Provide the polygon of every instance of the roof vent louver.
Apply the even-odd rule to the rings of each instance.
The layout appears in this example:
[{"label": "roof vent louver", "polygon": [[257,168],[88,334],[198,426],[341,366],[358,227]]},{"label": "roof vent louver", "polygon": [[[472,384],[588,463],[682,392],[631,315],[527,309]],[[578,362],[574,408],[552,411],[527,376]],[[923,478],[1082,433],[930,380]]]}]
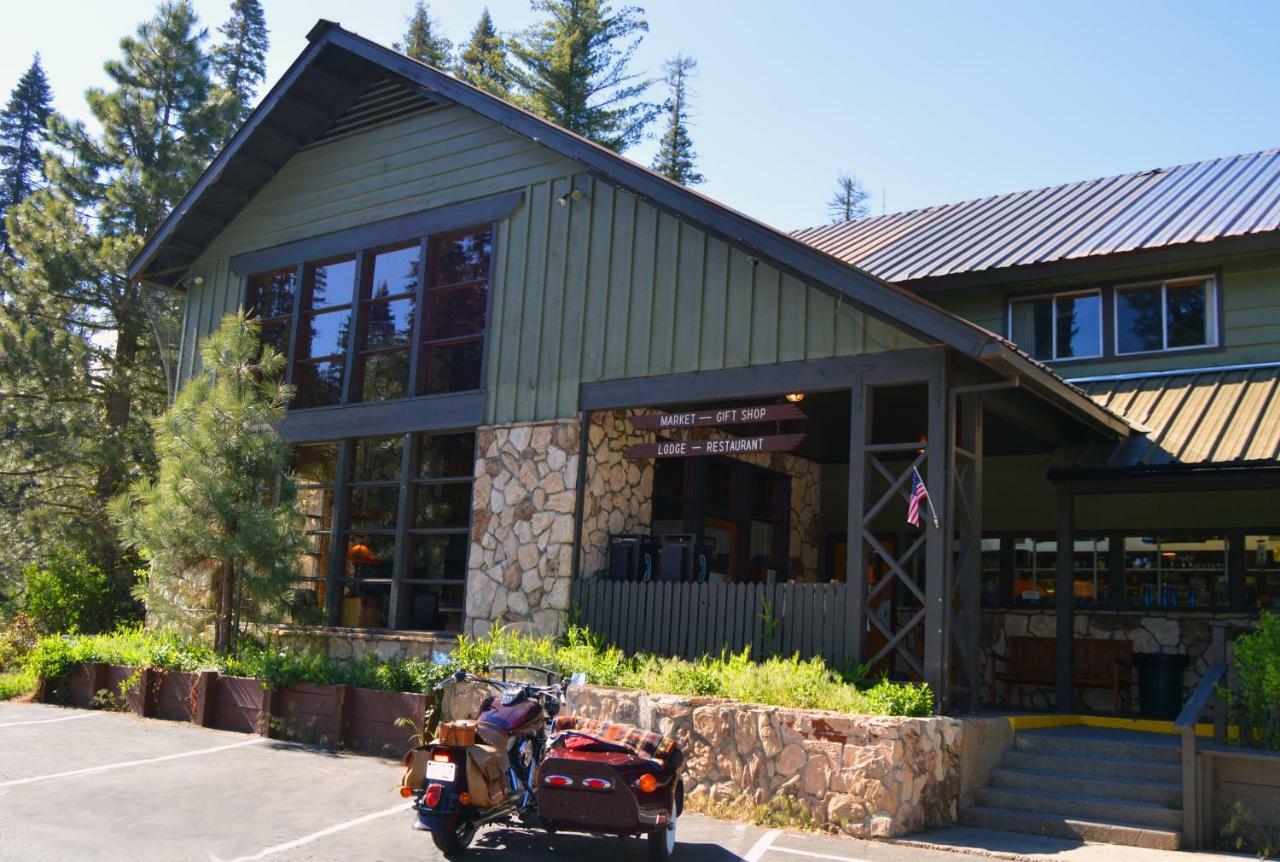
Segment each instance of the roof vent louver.
[{"label": "roof vent louver", "polygon": [[375,81],[324,131],[314,143],[322,143],[385,123],[429,110],[437,104],[425,96],[395,80],[384,78]]}]

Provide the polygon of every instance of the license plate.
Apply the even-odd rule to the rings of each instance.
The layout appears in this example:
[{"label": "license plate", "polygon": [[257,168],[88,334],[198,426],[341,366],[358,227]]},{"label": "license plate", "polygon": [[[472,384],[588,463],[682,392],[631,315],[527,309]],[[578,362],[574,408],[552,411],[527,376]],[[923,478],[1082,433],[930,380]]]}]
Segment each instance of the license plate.
[{"label": "license plate", "polygon": [[454,782],[456,771],[456,765],[452,763],[438,762],[431,762],[427,765],[426,776],[427,779],[445,782]]}]

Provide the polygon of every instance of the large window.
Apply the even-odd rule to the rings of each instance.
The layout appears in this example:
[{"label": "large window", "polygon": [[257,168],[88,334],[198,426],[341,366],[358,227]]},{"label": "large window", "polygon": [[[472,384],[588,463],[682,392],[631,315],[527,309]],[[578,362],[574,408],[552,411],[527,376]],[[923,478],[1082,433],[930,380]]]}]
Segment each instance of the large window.
[{"label": "large window", "polygon": [[1085,292],[1069,293],[1014,300],[1010,305],[1010,331],[1014,342],[1036,359],[1049,360],[1096,357],[1102,356],[1102,299],[1099,290]]},{"label": "large window", "polygon": [[474,453],[474,434],[395,435],[298,446],[294,462],[306,517],[308,545],[298,592],[301,603],[314,605],[330,622],[352,627],[447,631],[462,630]]},{"label": "large window", "polygon": [[298,409],[477,390],[480,386],[492,252],[492,231],[488,227],[470,229],[353,253],[253,275],[248,278],[247,305],[263,323],[263,339],[289,357],[288,380],[297,390],[291,408]]},{"label": "large window", "polygon": [[1117,354],[1128,354],[1187,349],[1214,345],[1216,341],[1216,311],[1215,282],[1211,277],[1194,278],[1134,285],[1118,286],[1115,293],[1116,349]]}]

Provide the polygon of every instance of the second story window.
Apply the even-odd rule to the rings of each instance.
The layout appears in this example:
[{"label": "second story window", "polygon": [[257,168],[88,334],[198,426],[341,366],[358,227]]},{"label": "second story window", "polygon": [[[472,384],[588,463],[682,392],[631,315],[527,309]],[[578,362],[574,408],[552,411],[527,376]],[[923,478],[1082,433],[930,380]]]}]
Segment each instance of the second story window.
[{"label": "second story window", "polygon": [[1100,291],[1066,293],[1013,300],[1010,304],[1010,331],[1013,341],[1034,358],[1047,361],[1078,358],[1097,357],[1102,355],[1102,301]]},{"label": "second story window", "polygon": [[1131,354],[1207,347],[1216,345],[1216,299],[1215,280],[1210,277],[1199,277],[1115,287],[1116,354]]},{"label": "second story window", "polygon": [[247,305],[262,322],[262,337],[288,357],[288,380],[297,390],[291,408],[298,409],[477,390],[480,386],[492,250],[492,231],[488,227],[470,229],[300,264],[296,267],[255,274],[248,279]]}]

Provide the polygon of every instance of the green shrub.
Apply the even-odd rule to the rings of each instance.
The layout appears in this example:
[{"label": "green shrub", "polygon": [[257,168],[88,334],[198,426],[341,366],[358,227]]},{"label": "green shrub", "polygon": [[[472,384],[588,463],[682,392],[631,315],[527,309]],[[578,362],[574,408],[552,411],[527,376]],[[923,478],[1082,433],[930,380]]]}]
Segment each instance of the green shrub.
[{"label": "green shrub", "polygon": [[24,669],[0,673],[0,701],[8,700],[26,694],[34,689],[36,681],[35,675]]},{"label": "green shrub", "polygon": [[36,643],[40,635],[33,620],[25,613],[19,612],[6,619],[0,619],[0,671],[13,667],[18,664]]},{"label": "green shrub", "polygon": [[63,632],[99,632],[111,622],[114,597],[108,577],[100,568],[92,564],[85,553],[59,550],[44,565],[30,563],[23,571],[23,600],[28,613],[41,633],[47,634]]},{"label": "green shrub", "polygon": [[1270,612],[1264,612],[1253,632],[1241,636],[1234,641],[1233,661],[1239,682],[1239,696],[1226,698],[1234,721],[1254,729],[1254,740],[1245,740],[1246,744],[1255,744],[1274,750],[1280,750],[1280,616]]}]

